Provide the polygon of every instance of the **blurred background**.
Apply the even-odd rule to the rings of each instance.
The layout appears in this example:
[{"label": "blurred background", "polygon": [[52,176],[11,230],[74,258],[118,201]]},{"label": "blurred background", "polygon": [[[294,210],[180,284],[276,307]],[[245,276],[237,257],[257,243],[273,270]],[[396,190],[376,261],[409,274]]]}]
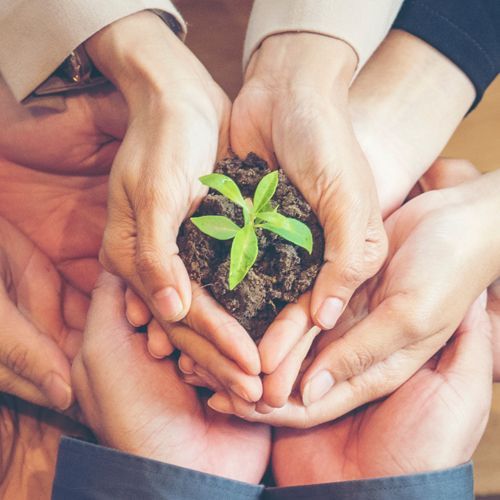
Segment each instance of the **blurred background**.
[{"label": "blurred background", "polygon": [[[253,0],[176,0],[176,4],[189,24],[189,32],[187,43],[207,67],[213,76],[228,94],[232,100],[241,86],[242,73],[241,68],[241,58],[244,35],[251,6]],[[444,156],[468,159],[483,171],[493,170],[500,167],[500,79],[498,78],[486,93],[482,102],[462,123],[443,152]],[[481,497],[500,500],[500,383],[494,387],[494,399],[488,429],[474,458],[475,466],[476,494]]]}]

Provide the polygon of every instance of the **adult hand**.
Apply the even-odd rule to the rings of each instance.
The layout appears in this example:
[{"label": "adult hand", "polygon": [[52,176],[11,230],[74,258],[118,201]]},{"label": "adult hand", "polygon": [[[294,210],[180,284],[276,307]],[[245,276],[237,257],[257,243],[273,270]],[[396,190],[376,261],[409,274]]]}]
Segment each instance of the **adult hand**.
[{"label": "adult hand", "polygon": [[273,449],[273,470],[278,486],[284,486],[355,480],[432,471],[459,465],[468,461],[478,444],[488,420],[491,398],[491,332],[483,300],[474,304],[452,340],[443,350],[394,393],[387,398],[360,408],[338,420],[310,430],[277,429]]},{"label": "adult hand", "polygon": [[270,448],[270,431],[266,426],[249,424],[232,417],[219,415],[207,409],[195,390],[181,382],[172,360],[153,360],[148,356],[145,337],[137,334],[127,321],[125,315],[124,288],[118,279],[105,273],[100,279],[93,295],[82,349],[74,362],[72,374],[77,398],[87,423],[93,430],[101,443],[126,452],[217,475],[254,483],[260,481],[268,463]]},{"label": "adult hand", "polygon": [[493,360],[493,378],[494,382],[500,382],[500,279],[498,279],[488,288],[488,302],[487,309],[492,326]]},{"label": "adult hand", "polygon": [[[303,33],[287,33],[269,36],[253,55],[246,72],[244,85],[234,103],[231,118],[231,146],[240,157],[253,150],[272,164],[278,163],[309,203],[318,217],[325,233],[325,261],[313,288],[310,303],[311,316],[315,324],[324,329],[332,329],[356,288],[379,270],[386,256],[386,239],[375,188],[370,168],[355,138],[349,115],[347,92],[356,64],[356,54],[350,46],[342,41],[322,35]],[[276,323],[269,328],[281,330],[280,338],[269,345],[265,335],[259,347],[264,373],[272,372],[277,366],[268,362],[268,352],[281,343],[279,350],[286,353],[283,343],[290,349],[302,334],[302,328],[296,326],[284,311],[285,321]]]},{"label": "adult hand", "polygon": [[[112,80],[125,97],[130,114],[125,137],[113,163],[109,189],[108,217],[100,259],[106,269],[122,277],[145,302],[161,323],[178,321],[188,313],[191,300],[191,286],[188,274],[178,252],[176,241],[179,225],[194,210],[206,191],[197,178],[212,171],[218,154],[227,154],[227,139],[230,102],[203,66],[158,16],[150,12],[142,12],[116,21],[86,41],[86,49],[97,67]],[[143,316],[139,307],[139,320]]]},{"label": "adult hand", "polygon": [[[300,382],[300,394],[293,394],[286,405],[265,415],[258,414],[250,404],[243,413],[241,406],[237,411],[251,420],[262,421],[276,425],[308,427],[336,418],[363,404],[391,393],[412,375],[445,344],[464,316],[468,306],[500,275],[498,221],[499,210],[497,193],[500,176],[500,170],[450,189],[425,193],[405,205],[390,218],[386,225],[390,241],[389,261],[381,273],[355,295],[337,328],[329,332],[319,341]],[[291,392],[297,372],[289,369],[275,382]],[[219,394],[211,399],[211,406],[222,411],[235,411],[226,397]],[[459,161],[443,160],[441,164],[465,166]],[[469,235],[464,243],[463,234]]]},{"label": "adult hand", "polygon": [[0,390],[37,404],[66,411],[74,399],[70,384],[70,360],[78,347],[80,337],[78,328],[84,321],[86,311],[79,293],[62,282],[58,273],[49,260],[32,242],[5,220],[0,218],[0,240],[2,244],[0,251],[0,315],[2,322],[0,329]]}]

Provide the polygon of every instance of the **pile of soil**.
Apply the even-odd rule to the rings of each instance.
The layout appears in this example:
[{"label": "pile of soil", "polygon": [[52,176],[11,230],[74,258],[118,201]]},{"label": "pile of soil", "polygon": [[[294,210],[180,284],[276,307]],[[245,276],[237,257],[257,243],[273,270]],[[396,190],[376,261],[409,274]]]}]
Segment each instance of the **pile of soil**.
[{"label": "pile of soil", "polygon": [[[284,215],[300,220],[310,227],[313,237],[313,251],[310,255],[303,249],[266,230],[257,229],[259,252],[256,262],[242,282],[231,292],[228,286],[231,241],[220,241],[205,235],[187,219],[182,226],[178,238],[180,254],[192,279],[205,286],[212,294],[242,325],[256,342],[260,338],[278,313],[288,303],[293,302],[311,287],[321,267],[324,249],[324,239],[322,229],[313,211],[298,191],[290,182],[283,171],[279,168],[279,183],[271,204],[278,207],[278,211]],[[245,160],[235,157],[224,159],[216,165],[215,172],[227,175],[236,182],[245,198],[252,197],[259,182],[270,170],[266,162],[251,152]],[[200,205],[194,216],[209,215],[223,215],[231,219],[242,228],[243,216],[241,208],[211,189]]]}]

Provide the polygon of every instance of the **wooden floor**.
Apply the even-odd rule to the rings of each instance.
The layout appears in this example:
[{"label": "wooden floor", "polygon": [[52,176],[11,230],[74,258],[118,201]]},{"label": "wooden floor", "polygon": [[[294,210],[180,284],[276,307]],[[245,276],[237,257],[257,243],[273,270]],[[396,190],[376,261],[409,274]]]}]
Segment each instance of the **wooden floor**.
[{"label": "wooden floor", "polygon": [[[177,0],[176,3],[189,24],[188,44],[205,64],[213,76],[223,87],[231,98],[235,96],[241,84],[241,56],[245,28],[252,1],[246,0]],[[467,158],[484,171],[500,168],[500,79],[497,79],[478,108],[466,118],[444,151],[445,156]],[[485,495],[500,494],[500,384],[494,388],[494,400],[489,427],[475,456],[476,470],[476,489],[478,494]]]}]

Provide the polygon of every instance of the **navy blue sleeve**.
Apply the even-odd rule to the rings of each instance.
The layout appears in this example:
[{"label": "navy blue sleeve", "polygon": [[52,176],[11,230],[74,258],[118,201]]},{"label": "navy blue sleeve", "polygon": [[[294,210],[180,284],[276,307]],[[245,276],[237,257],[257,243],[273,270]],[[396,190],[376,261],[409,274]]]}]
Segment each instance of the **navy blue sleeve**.
[{"label": "navy blue sleeve", "polygon": [[496,0],[405,0],[401,9],[393,25],[393,29],[400,29],[412,34],[428,43],[451,60],[466,74],[473,84],[476,90],[476,99],[473,106],[477,105],[486,89],[500,71],[500,1]]},{"label": "navy blue sleeve", "polygon": [[473,500],[473,476],[471,463],[440,471],[413,475],[283,488],[267,488],[240,482],[120,452],[115,450],[69,438],[63,438],[60,445],[52,495],[52,500],[164,500],[217,500],[221,499],[236,500],[254,500],[261,499],[273,500],[296,499],[327,500],[424,500]]},{"label": "navy blue sleeve", "polygon": [[468,463],[457,467],[435,472],[357,481],[353,481],[283,488],[268,488],[263,497],[267,500],[288,500],[292,499],[315,500],[449,500],[473,500],[473,481],[472,464]]},{"label": "navy blue sleeve", "polygon": [[261,497],[263,486],[254,485],[236,481],[124,453],[108,448],[69,438],[61,438],[52,493],[52,500],[193,500],[197,499],[210,500],[230,499],[239,500],[255,500]]}]

